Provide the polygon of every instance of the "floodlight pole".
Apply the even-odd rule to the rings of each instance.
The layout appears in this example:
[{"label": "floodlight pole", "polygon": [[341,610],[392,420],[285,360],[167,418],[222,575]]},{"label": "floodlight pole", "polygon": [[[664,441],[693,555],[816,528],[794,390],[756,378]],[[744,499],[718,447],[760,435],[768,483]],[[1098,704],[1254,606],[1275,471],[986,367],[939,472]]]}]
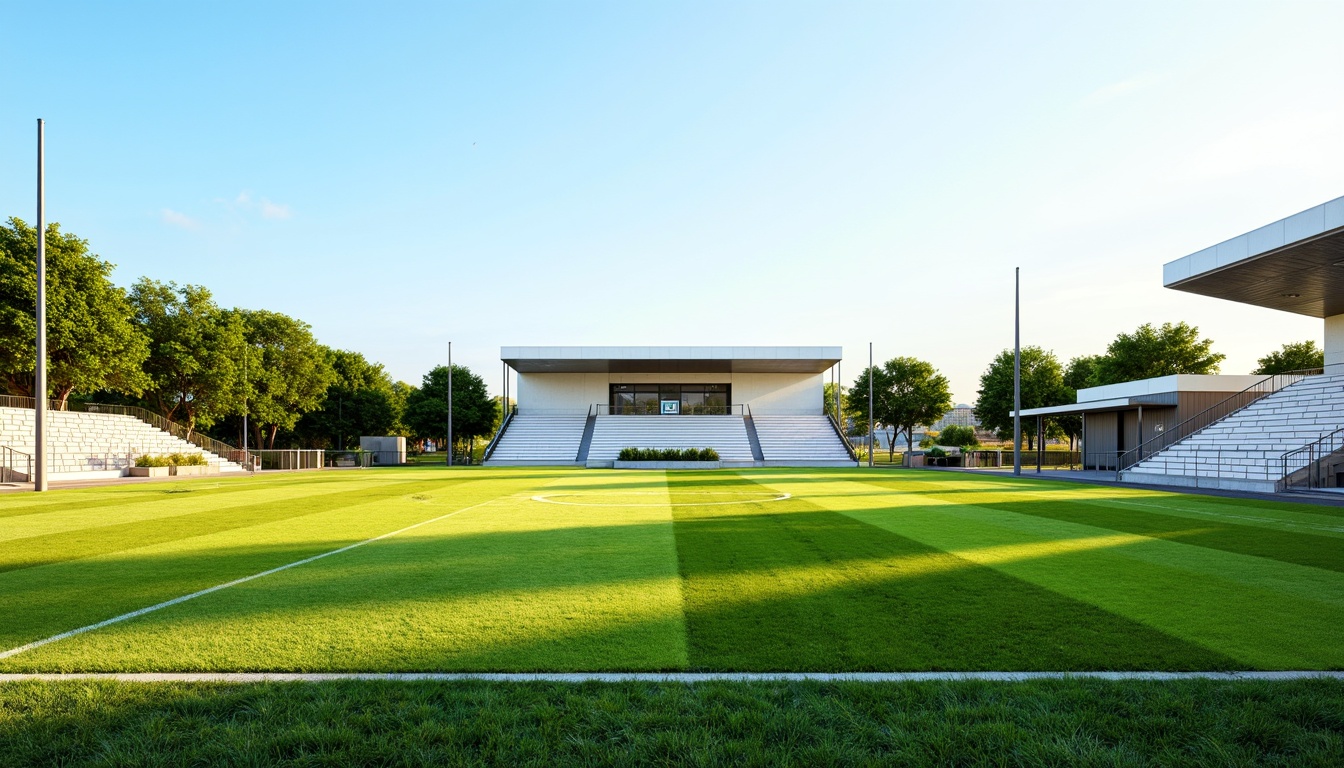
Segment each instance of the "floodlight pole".
[{"label": "floodlight pole", "polygon": [[34,491],[43,492],[48,490],[46,426],[48,404],[47,377],[46,300],[45,294],[46,282],[45,218],[44,203],[44,119],[37,119],[37,181],[36,214],[37,245],[36,260],[36,360],[34,394],[35,406],[35,440]]},{"label": "floodlight pole", "polygon": [[453,413],[452,382],[453,374],[452,367],[451,344],[451,340],[448,344],[448,407],[447,430],[447,466],[453,466]]},{"label": "floodlight pole", "polygon": [[248,394],[249,390],[247,374],[248,368],[248,351],[251,343],[245,343],[243,358],[243,442],[243,453],[242,458],[246,469],[250,471],[252,464],[249,457],[248,432],[249,428],[248,419]]},{"label": "floodlight pole", "polygon": [[1014,362],[1014,475],[1021,475],[1021,360],[1020,337],[1020,268],[1015,268],[1015,302],[1014,331],[1015,337]]},{"label": "floodlight pole", "polygon": [[871,341],[869,347],[870,354],[869,365],[869,409],[868,452],[868,465],[871,469],[874,464],[874,432],[873,409],[874,383],[873,385],[873,346]]}]

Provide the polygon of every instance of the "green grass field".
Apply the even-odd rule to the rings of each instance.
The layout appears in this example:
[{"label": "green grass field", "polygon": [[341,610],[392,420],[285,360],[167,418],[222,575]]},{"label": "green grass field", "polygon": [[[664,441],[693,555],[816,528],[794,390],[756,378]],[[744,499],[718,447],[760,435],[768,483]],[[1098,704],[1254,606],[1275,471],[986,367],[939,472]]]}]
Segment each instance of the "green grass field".
[{"label": "green grass field", "polygon": [[184,481],[0,497],[0,652],[417,524],[412,530],[2,659],[0,671],[422,671],[745,670],[752,671],[1341,669],[1344,660],[1344,513],[1330,508],[953,473],[849,469],[768,469],[690,473],[419,467]]}]

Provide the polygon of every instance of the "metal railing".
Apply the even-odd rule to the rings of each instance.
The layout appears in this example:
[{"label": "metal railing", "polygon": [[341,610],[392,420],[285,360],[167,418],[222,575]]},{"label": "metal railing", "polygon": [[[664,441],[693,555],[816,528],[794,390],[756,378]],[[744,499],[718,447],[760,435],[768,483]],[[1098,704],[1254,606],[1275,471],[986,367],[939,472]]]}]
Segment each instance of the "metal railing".
[{"label": "metal railing", "polygon": [[[50,411],[98,413],[130,416],[201,448],[222,458],[237,450],[232,446],[204,435],[143,408],[135,406],[72,402],[68,401],[64,403],[48,400]],[[0,407],[20,408],[30,410],[35,409],[35,398],[4,395],[0,397]]]},{"label": "metal railing", "polygon": [[1304,446],[1284,453],[1280,458],[1281,490],[1309,490],[1321,488],[1340,487],[1340,473],[1344,471],[1344,457],[1339,461],[1331,463],[1327,460],[1344,452],[1344,429],[1337,429]]},{"label": "metal railing", "polygon": [[1117,471],[1128,469],[1170,446],[1201,431],[1233,413],[1271,394],[1311,376],[1323,374],[1323,368],[1314,368],[1271,375],[1190,417],[1171,428],[1131,449],[1120,453],[1117,464]]},{"label": "metal railing", "polygon": [[626,406],[620,405],[614,406],[607,403],[599,403],[593,405],[589,412],[598,415],[732,415],[746,416],[746,409],[744,404],[721,406],[697,405],[684,407],[676,414],[662,414],[658,403],[647,404],[638,404]]},{"label": "metal railing", "polygon": [[[1212,447],[1193,447],[1182,451],[1177,455],[1161,455],[1149,457],[1141,469],[1134,466],[1123,467],[1116,470],[1116,481],[1122,480],[1122,472],[1130,471],[1140,475],[1150,471],[1154,474],[1189,478],[1189,487],[1227,487],[1222,485],[1223,480],[1263,482],[1272,482],[1276,484],[1284,477],[1279,471],[1279,463],[1267,456],[1260,460],[1243,455],[1256,449]],[[1131,477],[1131,481],[1142,482],[1142,478]]]},{"label": "metal railing", "polygon": [[836,420],[833,414],[827,413],[826,418],[834,430],[841,440],[848,454],[853,461],[858,462],[859,458],[855,447]]},{"label": "metal railing", "polygon": [[0,482],[26,482],[32,479],[33,471],[33,459],[32,455],[12,449],[6,446],[0,446]]},{"label": "metal railing", "polygon": [[514,412],[510,411],[505,413],[499,428],[496,433],[488,444],[483,454],[482,462],[486,461],[490,458],[514,416]]}]

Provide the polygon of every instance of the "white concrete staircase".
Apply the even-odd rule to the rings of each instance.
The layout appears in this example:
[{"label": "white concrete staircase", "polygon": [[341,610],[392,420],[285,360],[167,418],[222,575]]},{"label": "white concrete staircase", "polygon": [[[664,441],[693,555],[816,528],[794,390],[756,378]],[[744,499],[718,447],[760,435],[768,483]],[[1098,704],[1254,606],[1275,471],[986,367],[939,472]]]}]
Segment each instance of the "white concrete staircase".
[{"label": "white concrete staircase", "polygon": [[[1275,492],[1284,474],[1282,455],[1318,440],[1324,435],[1344,427],[1344,375],[1321,375],[1306,378],[1262,398],[1138,463],[1121,474],[1122,481],[1190,487],[1206,487],[1265,492]],[[1302,467],[1288,467],[1290,473]]]},{"label": "white concrete staircase", "polygon": [[[216,455],[132,416],[72,411],[48,411],[49,478],[53,480],[96,479],[124,476],[138,455],[202,454],[213,472],[243,472],[242,466]],[[35,414],[34,410],[19,408],[0,408],[0,444],[30,455],[35,453],[34,440]]]},{"label": "white concrete staircase", "polygon": [[513,417],[486,465],[493,466],[511,466],[575,464],[586,423],[586,416],[525,415],[521,413]]},{"label": "white concrete staircase", "polygon": [[598,415],[587,459],[588,466],[610,466],[622,448],[713,448],[719,455],[721,461],[731,465],[753,466],[754,459],[743,416],[726,415],[691,415],[673,416],[651,415]]},{"label": "white concrete staircase", "polygon": [[827,417],[823,415],[760,415],[753,418],[765,465],[770,466],[854,466],[855,462],[851,459],[847,450]]}]

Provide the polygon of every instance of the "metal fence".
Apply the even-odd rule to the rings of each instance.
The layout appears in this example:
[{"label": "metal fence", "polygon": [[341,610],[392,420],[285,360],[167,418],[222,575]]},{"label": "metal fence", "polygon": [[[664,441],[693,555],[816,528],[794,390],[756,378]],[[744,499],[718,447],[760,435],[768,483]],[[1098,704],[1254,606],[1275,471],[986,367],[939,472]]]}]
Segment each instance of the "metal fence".
[{"label": "metal fence", "polygon": [[[964,450],[962,457],[962,466],[968,468],[994,468],[1011,467],[1013,463],[1013,449],[1000,449],[986,450]],[[1077,451],[1068,451],[1048,450],[1040,453],[1040,464],[1042,468],[1058,469],[1062,468],[1071,470],[1083,468],[1083,454]],[[1021,461],[1024,468],[1037,466],[1037,452],[1023,450],[1021,454]]]},{"label": "metal fence", "polygon": [[245,467],[250,464],[253,469],[264,471],[322,469],[325,465],[325,451],[318,449],[265,449],[263,450],[249,450],[245,456],[241,451],[236,452]]}]

